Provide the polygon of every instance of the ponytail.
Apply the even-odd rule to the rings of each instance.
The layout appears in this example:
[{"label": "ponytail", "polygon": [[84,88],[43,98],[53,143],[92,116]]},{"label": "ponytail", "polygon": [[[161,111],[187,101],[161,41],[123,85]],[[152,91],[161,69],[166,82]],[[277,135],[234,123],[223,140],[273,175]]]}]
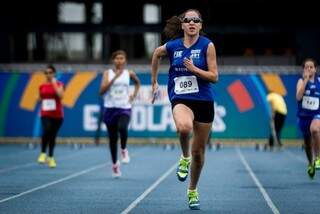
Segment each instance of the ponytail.
[{"label": "ponytail", "polygon": [[174,16],[172,17],[166,21],[166,25],[164,29],[164,33],[167,38],[171,39],[175,39],[183,36],[183,31],[181,27],[181,21],[180,17],[176,16]]}]

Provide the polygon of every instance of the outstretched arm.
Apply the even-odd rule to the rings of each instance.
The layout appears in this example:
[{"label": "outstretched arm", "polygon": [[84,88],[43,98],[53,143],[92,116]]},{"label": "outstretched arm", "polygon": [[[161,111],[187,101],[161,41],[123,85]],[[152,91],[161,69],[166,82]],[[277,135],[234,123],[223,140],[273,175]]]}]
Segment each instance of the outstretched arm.
[{"label": "outstretched arm", "polygon": [[158,84],[157,80],[158,76],[158,70],[161,57],[165,56],[167,53],[165,45],[163,45],[159,47],[155,49],[155,50],[152,57],[151,68],[151,74],[152,92],[153,96],[152,103],[154,103],[156,97],[156,93],[158,88]]}]

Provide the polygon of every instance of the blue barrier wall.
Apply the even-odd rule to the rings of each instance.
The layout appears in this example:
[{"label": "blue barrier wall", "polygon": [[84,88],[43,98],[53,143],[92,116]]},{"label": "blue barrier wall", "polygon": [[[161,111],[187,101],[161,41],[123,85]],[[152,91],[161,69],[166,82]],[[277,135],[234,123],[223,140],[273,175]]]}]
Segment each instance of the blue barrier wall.
[{"label": "blue barrier wall", "polygon": [[[301,136],[296,124],[296,115],[297,105],[295,99],[295,88],[299,75],[255,74],[221,74],[218,83],[213,86],[215,97],[215,119],[213,128],[214,136],[224,138],[266,138],[269,133],[269,109],[265,99],[268,88],[273,88],[283,94],[288,107],[288,115],[283,132],[283,138],[296,138]],[[17,72],[4,72],[0,73],[0,136],[7,137],[11,136],[15,137],[24,136],[29,137],[40,136],[41,128],[39,117],[39,103],[35,101],[38,84],[45,79],[40,72],[25,73]],[[64,105],[65,119],[58,136],[65,137],[89,137],[94,136],[98,127],[101,99],[97,96],[102,74],[93,71],[85,72],[66,72],[58,71],[58,79],[66,85],[66,93],[63,101]],[[167,74],[159,74],[160,97],[154,106],[150,104],[151,97],[150,74],[146,73],[139,73],[137,77],[141,78],[142,86],[133,108],[130,126],[130,136],[139,137],[175,137],[176,133],[171,113],[171,107],[167,97],[166,86]],[[102,123],[102,133],[105,134],[105,128]]]}]

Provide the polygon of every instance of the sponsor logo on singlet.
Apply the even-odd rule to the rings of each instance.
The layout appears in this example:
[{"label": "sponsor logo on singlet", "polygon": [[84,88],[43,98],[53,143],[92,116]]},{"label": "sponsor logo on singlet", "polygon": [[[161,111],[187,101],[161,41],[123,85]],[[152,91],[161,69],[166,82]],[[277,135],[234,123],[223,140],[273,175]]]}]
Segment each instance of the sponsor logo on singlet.
[{"label": "sponsor logo on singlet", "polygon": [[196,59],[200,58],[201,49],[194,49],[196,50],[191,50],[191,53],[190,58],[192,59]]},{"label": "sponsor logo on singlet", "polygon": [[183,51],[175,51],[174,54],[174,58],[181,58],[182,56]]}]

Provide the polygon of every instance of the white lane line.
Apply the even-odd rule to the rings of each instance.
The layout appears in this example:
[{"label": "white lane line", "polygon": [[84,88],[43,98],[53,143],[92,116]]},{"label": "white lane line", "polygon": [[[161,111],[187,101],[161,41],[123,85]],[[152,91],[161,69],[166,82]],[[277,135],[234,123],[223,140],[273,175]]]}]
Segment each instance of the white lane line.
[{"label": "white lane line", "polygon": [[4,203],[4,202],[12,200],[20,197],[34,192],[48,187],[54,185],[80,176],[86,174],[90,172],[104,167],[107,166],[108,163],[103,163],[105,164],[100,164],[89,168],[76,173],[70,175],[60,179],[45,184],[31,189],[21,193],[14,195],[10,197],[5,198],[1,200],[0,199],[0,203]]},{"label": "white lane line", "polygon": [[[4,168],[0,169],[0,174],[3,173],[18,169],[19,169],[31,166],[40,165],[40,164],[36,162],[37,161],[35,158],[35,161],[31,162],[24,164],[17,165]],[[63,157],[57,159],[58,161],[61,160],[65,160],[81,155],[83,155],[82,151],[81,153],[72,154],[64,156],[61,156]]]},{"label": "white lane line", "polygon": [[30,166],[36,165],[35,161],[31,162],[25,164],[17,165],[5,168],[0,169],[0,173],[3,173],[8,172],[13,170],[22,168]]},{"label": "white lane line", "polygon": [[304,163],[307,164],[307,160],[306,159],[301,157],[297,155],[292,152],[285,150],[285,153],[299,161]]},{"label": "white lane line", "polygon": [[271,199],[256,176],[252,170],[250,166],[243,155],[240,149],[241,148],[237,148],[237,153],[240,159],[251,177],[261,193],[263,197],[274,214],[280,214],[279,210],[277,208],[274,203],[273,203]]},{"label": "white lane line", "polygon": [[1,160],[2,158],[5,159],[12,158],[16,158],[17,156],[21,156],[23,153],[34,152],[33,150],[24,150],[22,151],[14,152],[7,154],[1,154],[1,158],[0,156]]},{"label": "white lane line", "polygon": [[123,214],[127,214],[139,204],[143,199],[147,197],[147,195],[153,191],[170,173],[177,167],[177,163],[174,163],[162,176],[158,179],[147,189],[135,200],[124,210],[120,213]]}]

